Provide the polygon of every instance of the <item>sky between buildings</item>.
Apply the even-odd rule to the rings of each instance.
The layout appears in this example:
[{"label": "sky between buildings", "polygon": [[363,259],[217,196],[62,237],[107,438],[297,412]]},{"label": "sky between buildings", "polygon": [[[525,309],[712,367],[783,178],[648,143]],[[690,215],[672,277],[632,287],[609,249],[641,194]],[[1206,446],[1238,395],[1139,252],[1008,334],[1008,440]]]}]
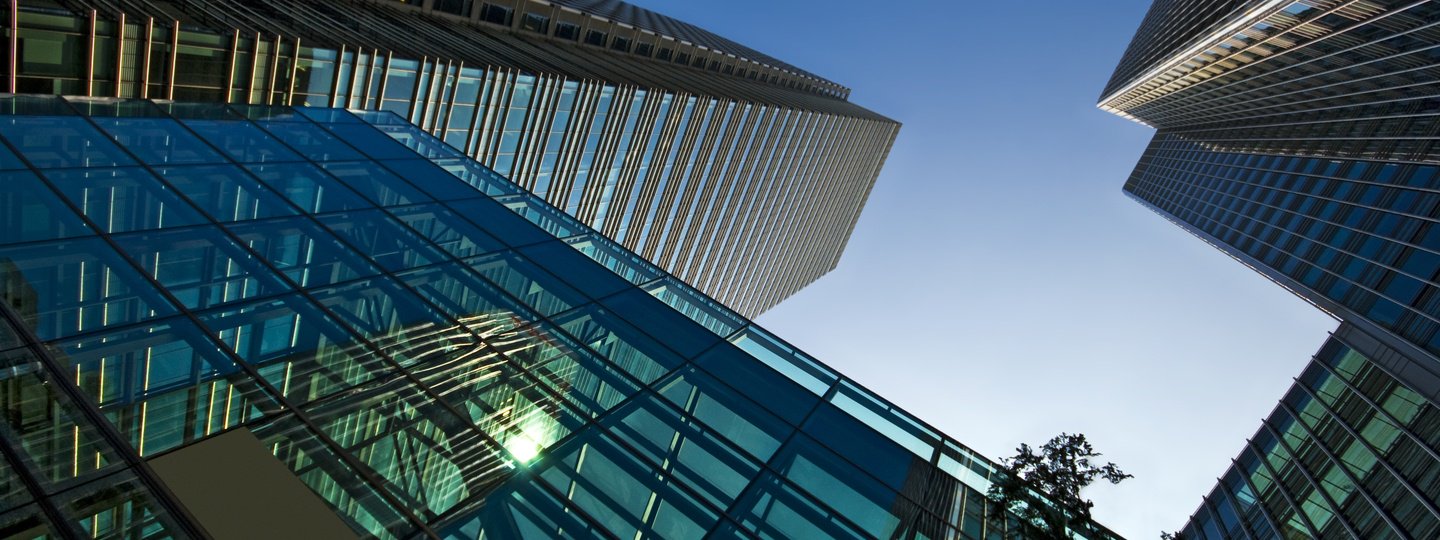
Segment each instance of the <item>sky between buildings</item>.
[{"label": "sky between buildings", "polygon": [[1149,4],[1149,0],[987,2],[976,0],[865,2],[853,0],[629,0],[697,25],[854,89],[850,100],[905,124],[837,269],[759,318],[759,323],[992,459],[1009,456],[1020,442],[1038,444],[1063,431],[1086,433],[1098,449],[1136,478],[1119,485],[1088,489],[1098,520],[1129,538],[1156,538],[1160,531],[1180,528],[1337,322],[1126,197],[1120,189],[1153,132],[1149,128],[1103,113],[1093,105]]}]

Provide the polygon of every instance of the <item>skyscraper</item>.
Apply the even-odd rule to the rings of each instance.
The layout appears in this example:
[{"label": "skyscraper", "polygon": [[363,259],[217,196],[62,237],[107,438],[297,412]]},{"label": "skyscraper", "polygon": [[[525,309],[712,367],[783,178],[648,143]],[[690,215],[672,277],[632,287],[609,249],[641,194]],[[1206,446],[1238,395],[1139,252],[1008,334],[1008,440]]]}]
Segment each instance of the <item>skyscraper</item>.
[{"label": "skyscraper", "polygon": [[[988,521],[983,496],[997,468],[990,462],[420,129],[390,112],[0,95],[0,401],[0,537],[218,537],[547,538],[551,537],[994,538],[1004,520]],[[1115,538],[1101,526],[1075,531],[1083,538]]]},{"label": "skyscraper", "polygon": [[5,45],[10,92],[335,107],[394,112],[749,317],[762,312],[835,267],[898,130],[898,123],[848,102],[849,89],[689,24],[617,1],[433,0],[394,2],[349,0],[143,1],[22,1]]},{"label": "skyscraper", "polygon": [[1440,424],[1435,417],[1440,375],[1440,178],[1436,177],[1440,151],[1440,2],[1369,0],[1277,0],[1223,1],[1159,0],[1154,3],[1102,94],[1100,108],[1158,129],[1124,188],[1126,194],[1343,322],[1185,528],[1191,538],[1306,537],[1429,538],[1440,528]]}]

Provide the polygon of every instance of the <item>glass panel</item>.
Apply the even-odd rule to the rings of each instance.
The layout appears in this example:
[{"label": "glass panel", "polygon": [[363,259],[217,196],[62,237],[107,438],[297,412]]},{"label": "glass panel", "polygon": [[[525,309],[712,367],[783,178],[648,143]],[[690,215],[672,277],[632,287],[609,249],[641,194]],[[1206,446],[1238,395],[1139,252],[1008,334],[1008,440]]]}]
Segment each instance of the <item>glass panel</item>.
[{"label": "glass panel", "polygon": [[0,266],[0,294],[28,326],[44,341],[89,331],[132,323],[173,313],[174,309],[127,263],[99,239],[73,239],[55,243],[26,245],[0,249],[0,261],[10,261]]},{"label": "glass panel", "polygon": [[216,338],[243,361],[256,367],[257,372],[274,388],[292,402],[305,403],[366,382],[391,372],[390,365],[325,315],[309,301],[297,295],[289,296],[200,314],[200,321],[213,332]]},{"label": "glass panel", "polygon": [[834,373],[803,353],[787,346],[759,327],[751,325],[739,334],[729,339],[734,345],[817,395],[823,395],[838,378]]},{"label": "glass panel", "polygon": [[[410,149],[413,155],[399,157],[414,157],[414,155],[430,160],[465,158],[464,154],[430,134],[396,116],[391,115],[392,120],[388,123],[375,123],[374,128]],[[371,117],[389,113],[368,112],[364,114],[368,122]]]},{"label": "glass panel", "polygon": [[468,497],[483,497],[508,477],[511,471],[491,441],[479,436],[469,425],[421,394],[404,379],[362,388],[340,400],[331,400],[312,405],[307,411],[324,433],[386,481],[384,487],[414,511],[430,519],[446,511]]},{"label": "glass panel", "polygon": [[689,486],[708,502],[719,508],[728,507],[759,471],[760,467],[747,456],[732,448],[703,426],[679,414],[650,393],[638,398],[603,422],[610,433],[648,461],[655,470]]},{"label": "glass panel", "polygon": [[655,537],[664,538],[699,538],[717,521],[718,514],[676,485],[681,482],[668,471],[659,470],[627,453],[599,431],[585,431],[575,441],[562,447],[548,467],[539,473],[540,478],[560,493],[564,493],[571,503],[599,522],[612,535],[623,538]]},{"label": "glass panel", "polygon": [[523,368],[544,385],[581,411],[593,417],[605,412],[638,391],[638,386],[622,372],[576,343],[548,323],[540,322],[491,340],[494,347],[506,355],[510,363]]},{"label": "glass panel", "polygon": [[282,161],[301,161],[301,157],[289,149],[276,138],[268,134],[253,124],[240,120],[230,121],[208,120],[185,120],[184,124],[211,144],[218,148],[234,161],[244,163],[264,163]]},{"label": "glass panel", "polygon": [[762,462],[768,460],[782,442],[795,429],[732,389],[693,367],[687,366],[679,371],[674,377],[657,385],[659,393],[688,414],[704,423],[708,428],[722,435],[724,439],[740,447]]},{"label": "glass panel", "polygon": [[437,199],[450,201],[484,196],[482,192],[427,160],[409,159],[394,159],[383,162],[386,168]]},{"label": "glass panel", "polygon": [[743,318],[726,308],[702,295],[673,277],[667,277],[660,281],[644,287],[644,290],[682,314],[719,336],[726,337],[733,333],[746,323]]},{"label": "glass panel", "polygon": [[128,234],[115,237],[115,241],[133,259],[139,263],[150,277],[158,282],[184,306],[193,309],[204,309],[243,300],[277,294],[287,288],[272,272],[241,247],[215,229],[205,228],[190,228]]},{"label": "glass panel", "polygon": [[144,162],[151,165],[178,164],[223,163],[226,159],[174,120],[159,118],[112,118],[92,117],[93,121],[111,136],[117,142]]},{"label": "glass panel", "polygon": [[520,188],[502,176],[470,159],[435,160],[436,164],[463,181],[479,189],[487,195],[493,196],[523,193]]},{"label": "glass panel", "polygon": [[379,210],[368,210],[326,215],[319,218],[322,224],[348,242],[381,266],[392,271],[418,267],[436,263],[447,259],[445,255],[427,243],[415,233]]},{"label": "glass panel", "polygon": [[55,531],[55,527],[45,517],[38,505],[32,504],[24,508],[0,515],[0,537],[17,540],[47,540],[51,538],[59,538]]},{"label": "glass panel", "polygon": [[168,516],[154,501],[153,497],[131,473],[123,472],[65,494],[66,500],[61,502],[63,512],[82,530],[94,538],[117,538],[146,540],[179,537],[181,533]]},{"label": "glass panel", "polygon": [[644,291],[636,289],[632,289],[602,299],[598,302],[610,309],[617,315],[639,326],[645,331],[685,357],[693,358],[715,345],[722,342],[721,338],[677,312]]},{"label": "glass panel", "polygon": [[392,160],[412,158],[416,157],[414,151],[383,133],[372,127],[360,125],[342,124],[321,124],[328,130],[337,137],[375,160]]},{"label": "glass panel", "polygon": [[361,257],[334,236],[304,217],[258,222],[250,222],[228,226],[229,230],[251,249],[297,284],[305,288],[322,286],[381,273],[379,269]]},{"label": "glass panel", "polygon": [[300,154],[313,161],[344,161],[365,159],[365,156],[340,140],[320,126],[314,124],[294,121],[266,121],[256,121],[259,126]]},{"label": "glass panel", "polygon": [[54,345],[57,357],[67,363],[66,369],[75,373],[77,384],[143,457],[196,441],[255,418],[274,409],[273,404],[244,373],[188,320],[178,318],[154,324],[91,336]]},{"label": "glass panel", "polygon": [[465,332],[407,290],[401,288],[388,278],[369,278],[313,292],[316,300],[338,317],[338,321],[369,340],[382,352],[396,359],[403,366],[426,361],[431,358],[443,359],[449,350],[474,346],[478,343],[475,337]]},{"label": "glass panel", "polygon": [[893,441],[902,445],[924,461],[929,461],[940,438],[939,434],[922,426],[915,420],[899,409],[882,402],[867,391],[859,388],[847,381],[843,381],[836,395],[832,397],[832,404],[869,426]]},{"label": "glass panel", "polygon": [[49,240],[91,234],[86,224],[68,207],[38,178],[28,171],[0,171],[0,204],[5,210],[0,216],[0,245],[33,241]]},{"label": "glass panel", "polygon": [[[907,488],[906,483],[911,480],[911,469],[927,467],[928,459],[921,460],[887,438],[877,433],[830,404],[822,404],[812,414],[803,426],[805,432],[836,453],[848,459],[855,464],[864,466],[865,471],[885,482],[890,488],[898,491]],[[923,474],[917,476],[923,478]]]},{"label": "glass panel", "polygon": [[656,279],[664,275],[661,270],[643,259],[623,249],[597,233],[592,233],[575,237],[565,240],[570,246],[633,284],[639,285]]},{"label": "glass panel", "polygon": [[516,250],[545,268],[566,269],[563,279],[592,298],[602,298],[632,287],[630,283],[611,272],[601,270],[584,256],[562,241],[552,241],[523,247]]},{"label": "glass panel", "polygon": [[737,505],[738,518],[742,525],[762,538],[772,539],[809,538],[863,539],[870,538],[851,527],[835,512],[819,505],[771,473],[765,473],[751,488]]},{"label": "glass panel", "polygon": [[44,168],[79,167],[111,167],[131,165],[136,163],[109,139],[81,117],[42,116],[7,116],[0,119],[0,134],[27,160],[35,167]]},{"label": "glass panel", "polygon": [[912,507],[895,492],[885,488],[853,465],[848,463],[805,436],[797,436],[782,448],[773,465],[778,471],[799,488],[811,494],[868,533],[877,537],[889,537],[899,526],[902,517],[895,512],[904,512]]},{"label": "glass panel", "polygon": [[91,170],[81,169],[44,171],[45,177],[93,222],[104,231],[112,233],[199,224],[206,221],[199,213],[181,199],[169,188],[148,172],[139,168],[116,168],[103,170]]},{"label": "glass panel", "polygon": [[446,203],[453,211],[512,246],[519,246],[554,240],[553,236],[516,215],[497,203],[479,198]]},{"label": "glass panel", "polygon": [[116,468],[119,458],[69,400],[57,391],[57,383],[42,368],[40,359],[23,349],[0,353],[0,407],[4,413],[0,420],[5,425],[6,441],[24,453],[26,467],[51,491],[74,483],[77,478],[90,477],[94,472]]},{"label": "glass panel", "polygon": [[456,257],[466,257],[499,251],[505,249],[505,245],[473,224],[446,208],[435,204],[410,206],[391,209],[393,215],[436,245],[446,250]]},{"label": "glass panel", "polygon": [[589,230],[573,218],[539,200],[532,195],[525,194],[505,197],[497,197],[496,201],[504,205],[513,212],[537,225],[556,238],[565,238]]},{"label": "glass panel", "polygon": [[793,424],[798,424],[819,400],[815,395],[758,362],[748,355],[731,346],[720,346],[712,349],[695,360],[695,364],[716,378],[737,389],[743,389],[743,394],[757,401],[772,412]]},{"label": "glass panel", "polygon": [[243,220],[294,215],[295,210],[281,198],[236,166],[221,166],[217,167],[165,167],[157,168],[158,173],[192,202],[221,222],[239,222]]},{"label": "glass panel", "polygon": [[374,207],[368,201],[343,185],[318,167],[309,163],[282,163],[278,164],[254,164],[246,166],[249,171],[272,189],[291,201],[303,211],[314,213],[322,213]]},{"label": "glass panel", "polygon": [[282,463],[323,500],[356,532],[384,539],[396,539],[406,532],[415,530],[413,526],[348,464],[343,461],[312,432],[291,415],[253,428],[254,432]]},{"label": "glass panel", "polygon": [[646,385],[682,363],[681,358],[602,308],[591,305],[561,315],[554,320],[564,331]]},{"label": "glass panel", "polygon": [[538,266],[511,252],[507,251],[465,259],[465,264],[543,315],[549,316],[588,302],[587,298]]},{"label": "glass panel", "polygon": [[367,197],[381,206],[399,206],[431,201],[431,198],[374,162],[344,162],[340,163],[330,162],[321,165],[326,171],[340,180],[343,184]]},{"label": "glass panel", "polygon": [[510,330],[517,326],[540,318],[528,310],[519,306],[492,285],[479,278],[462,265],[447,263],[398,274],[397,278],[416,291],[424,298],[447,312],[473,334],[483,337]]}]

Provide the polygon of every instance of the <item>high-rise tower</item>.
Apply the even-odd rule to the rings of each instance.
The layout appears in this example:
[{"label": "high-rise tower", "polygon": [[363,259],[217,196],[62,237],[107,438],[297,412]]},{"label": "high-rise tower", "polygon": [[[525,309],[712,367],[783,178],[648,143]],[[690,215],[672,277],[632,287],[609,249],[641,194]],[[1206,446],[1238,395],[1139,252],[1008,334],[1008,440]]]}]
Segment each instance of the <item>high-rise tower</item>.
[{"label": "high-rise tower", "polygon": [[1123,189],[1136,200],[1340,320],[1342,324],[1201,507],[1186,530],[1191,538],[1302,537],[1429,538],[1440,528],[1440,420],[1435,409],[1440,370],[1440,135],[1440,2],[1385,0],[1156,0],[1103,93],[1099,107],[1159,130]]},{"label": "high-rise tower", "polygon": [[88,96],[335,107],[394,112],[749,317],[764,311],[835,267],[898,130],[898,123],[848,102],[849,89],[686,23],[616,1],[462,0],[385,1],[311,0],[172,1],[25,0],[13,17],[2,61],[7,74],[0,91]]}]

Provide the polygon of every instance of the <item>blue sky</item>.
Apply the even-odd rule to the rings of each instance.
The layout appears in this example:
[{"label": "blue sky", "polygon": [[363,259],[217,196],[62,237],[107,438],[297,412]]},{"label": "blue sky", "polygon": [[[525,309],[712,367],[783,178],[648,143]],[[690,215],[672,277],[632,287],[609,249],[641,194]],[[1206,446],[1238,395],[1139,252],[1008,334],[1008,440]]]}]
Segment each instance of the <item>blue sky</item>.
[{"label": "blue sky", "polygon": [[1148,0],[988,2],[975,1],[729,0],[722,2],[630,0],[700,26],[852,88],[852,101],[905,123],[838,268],[757,320],[766,327],[991,458],[1007,457],[1020,442],[1039,443],[1062,431],[1081,432],[1135,478],[1123,484],[1090,488],[1097,519],[1129,538],[1155,538],[1161,530],[1178,530],[1337,322],[1127,198],[1120,189],[1153,131],[1099,111],[1093,104],[1149,4]]}]

